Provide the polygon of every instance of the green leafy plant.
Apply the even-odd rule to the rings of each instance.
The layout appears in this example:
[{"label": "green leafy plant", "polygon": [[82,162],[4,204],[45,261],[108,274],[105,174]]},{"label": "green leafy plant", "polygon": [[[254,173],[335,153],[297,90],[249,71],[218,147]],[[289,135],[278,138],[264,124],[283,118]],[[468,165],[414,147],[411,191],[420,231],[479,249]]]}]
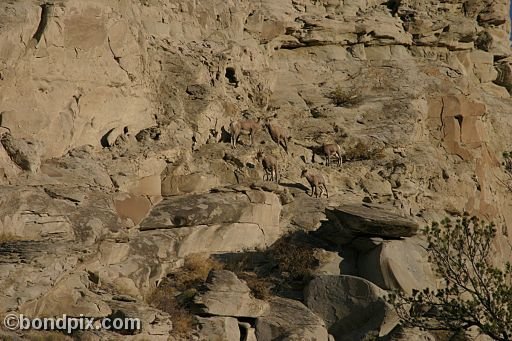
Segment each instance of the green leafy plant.
[{"label": "green leafy plant", "polygon": [[394,305],[403,325],[433,330],[448,330],[458,334],[476,326],[480,331],[496,340],[509,341],[512,337],[512,292],[511,281],[512,267],[508,262],[501,267],[495,266],[492,262],[492,243],[497,234],[494,223],[484,223],[474,217],[465,217],[458,218],[454,223],[447,218],[439,224],[434,223],[423,231],[427,238],[429,259],[445,283],[442,289],[434,290],[430,289],[414,290],[410,296],[397,291],[389,296],[389,302]]}]

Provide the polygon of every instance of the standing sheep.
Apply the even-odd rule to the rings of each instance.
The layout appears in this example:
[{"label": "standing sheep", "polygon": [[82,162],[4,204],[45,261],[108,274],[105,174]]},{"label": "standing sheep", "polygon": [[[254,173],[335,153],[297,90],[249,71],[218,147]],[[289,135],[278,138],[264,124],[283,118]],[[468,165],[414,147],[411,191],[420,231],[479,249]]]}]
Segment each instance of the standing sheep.
[{"label": "standing sheep", "polygon": [[240,135],[249,135],[250,139],[250,145],[253,146],[253,138],[256,132],[261,128],[260,120],[259,117],[257,121],[248,119],[246,120],[231,121],[230,126],[231,144],[235,149]]},{"label": "standing sheep", "polygon": [[280,145],[284,148],[285,152],[288,153],[288,149],[287,142],[290,138],[284,128],[278,124],[270,121],[271,120],[267,120],[265,123],[266,128],[267,127],[273,141]]},{"label": "standing sheep", "polygon": [[[317,198],[322,196],[323,190],[324,188],[328,199],[329,196],[328,191],[326,186],[326,182],[324,178],[321,174],[313,174],[304,169],[301,174],[301,178],[305,177],[306,179],[309,183],[311,187],[311,196],[315,195]],[[320,188],[320,194],[318,194],[318,188]]]},{"label": "standing sheep", "polygon": [[342,165],[342,159],[341,148],[339,144],[333,143],[335,144],[323,144],[322,150],[327,159],[326,164],[328,166],[330,165],[331,161],[331,157],[333,157],[337,158],[337,165],[340,166]]},{"label": "standing sheep", "polygon": [[270,155],[264,155],[264,153],[260,150],[257,154],[256,158],[260,163],[261,161],[265,174],[262,180],[268,180],[278,182],[279,171],[278,170],[278,162],[276,158],[274,156]]}]

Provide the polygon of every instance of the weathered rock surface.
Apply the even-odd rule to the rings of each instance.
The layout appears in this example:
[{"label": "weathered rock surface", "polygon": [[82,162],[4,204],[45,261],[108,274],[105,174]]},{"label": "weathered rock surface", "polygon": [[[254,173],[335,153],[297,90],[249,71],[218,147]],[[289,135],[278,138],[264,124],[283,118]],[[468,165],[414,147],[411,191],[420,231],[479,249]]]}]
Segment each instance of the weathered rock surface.
[{"label": "weathered rock surface", "polygon": [[237,319],[232,317],[211,317],[207,318],[197,318],[200,326],[200,340],[225,341],[240,340],[240,332]]},{"label": "weathered rock surface", "polygon": [[385,300],[386,292],[367,280],[352,276],[330,276],[325,275],[315,277],[308,285],[305,291],[305,301],[307,306],[324,320],[329,332],[337,339],[350,340],[359,340],[370,332],[378,332],[379,336],[387,335],[398,323],[398,318],[392,307]]},{"label": "weathered rock surface", "polygon": [[198,294],[194,299],[195,310],[201,313],[222,316],[249,317],[255,318],[266,314],[270,305],[266,302],[253,297],[249,288],[244,282],[237,278],[235,274],[229,271],[223,270],[215,270],[210,272],[205,285],[206,292]]},{"label": "weathered rock surface", "polygon": [[223,192],[191,195],[183,197],[167,197],[153,209],[147,218],[141,221],[140,228],[143,232],[158,229],[171,229],[170,233],[180,237],[177,241],[178,255],[183,256],[191,253],[204,252],[230,252],[238,250],[265,247],[274,242],[281,234],[279,222],[280,218],[281,205],[278,198],[275,194],[266,192],[249,190],[241,192],[227,190]]},{"label": "weathered rock surface", "polygon": [[413,236],[417,232],[419,225],[412,219],[396,213],[396,210],[389,206],[363,203],[359,205],[355,204],[347,204],[327,211],[328,223],[324,224],[317,232],[317,235],[324,239],[341,244],[346,244],[353,241],[357,236],[370,237],[396,238]]},{"label": "weathered rock surface", "polygon": [[288,299],[275,297],[270,300],[270,308],[267,314],[257,319],[256,324],[256,334],[257,340],[267,341],[278,339],[292,341],[304,340],[313,341],[328,340],[328,334],[323,321],[300,302]]},{"label": "weathered rock surface", "polygon": [[[19,0],[0,3],[0,133],[3,137],[0,153],[0,313],[25,311],[34,314],[78,312],[80,307],[97,317],[118,310],[143,317],[145,328],[138,339],[181,339],[170,332],[169,317],[147,306],[143,299],[190,254],[233,252],[265,248],[286,232],[315,231],[333,248],[318,272],[359,274],[385,288],[401,288],[406,291],[431,280],[414,243],[397,239],[411,237],[419,225],[465,212],[494,220],[500,228],[495,255],[498,262],[511,259],[509,238],[512,234],[512,195],[502,182],[509,177],[500,166],[502,151],[510,151],[510,114],[511,64],[509,4],[504,0],[435,1],[405,0],[392,2],[370,0],[338,1],[209,1],[163,0],[45,1]],[[259,318],[260,334],[303,340],[310,336],[325,340],[327,333],[318,318],[297,301],[273,299],[273,313]],[[291,134],[287,155],[264,130],[257,131],[251,148],[245,135],[236,150],[229,147],[229,122],[242,118],[274,118]],[[304,194],[308,183],[299,177],[303,167],[323,173],[328,183],[330,197],[317,200]],[[282,174],[280,185],[261,182],[263,170],[254,158],[258,148],[277,156]],[[324,143],[339,143],[345,153],[343,167],[326,167],[322,157],[312,155]],[[124,335],[106,332],[86,334],[92,339],[126,339]],[[371,205],[326,210],[361,201],[386,205],[383,211]],[[343,103],[332,96],[333,91],[358,101]],[[114,296],[133,298],[133,304],[121,306]],[[198,336],[192,332],[183,341]]]}]

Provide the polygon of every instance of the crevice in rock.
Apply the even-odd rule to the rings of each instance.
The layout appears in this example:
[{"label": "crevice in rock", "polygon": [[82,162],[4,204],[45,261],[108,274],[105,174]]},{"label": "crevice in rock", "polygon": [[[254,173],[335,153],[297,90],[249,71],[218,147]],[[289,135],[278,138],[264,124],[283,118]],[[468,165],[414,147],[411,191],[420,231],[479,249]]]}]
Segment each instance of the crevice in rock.
[{"label": "crevice in rock", "polygon": [[110,37],[108,37],[108,45],[113,57],[113,58],[121,69],[125,72],[130,80],[131,81],[135,80],[134,79],[134,76],[123,67],[121,63],[121,57],[117,56],[112,48],[111,44]]},{"label": "crevice in rock", "polygon": [[54,4],[50,3],[44,3],[40,5],[41,9],[41,13],[39,25],[38,25],[37,29],[32,38],[33,39],[34,39],[38,44],[41,39],[46,29],[49,19],[51,10]]}]

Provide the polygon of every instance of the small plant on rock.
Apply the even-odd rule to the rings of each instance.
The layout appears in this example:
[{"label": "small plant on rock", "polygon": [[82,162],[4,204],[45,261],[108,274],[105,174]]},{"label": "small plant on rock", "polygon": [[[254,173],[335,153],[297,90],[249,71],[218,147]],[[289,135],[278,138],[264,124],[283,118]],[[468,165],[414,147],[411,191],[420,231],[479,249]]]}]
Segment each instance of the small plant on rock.
[{"label": "small plant on rock", "polygon": [[202,254],[192,254],[185,258],[183,267],[172,273],[162,280],[160,284],[150,295],[148,299],[148,303],[156,308],[166,312],[171,316],[173,323],[173,333],[179,335],[185,335],[191,331],[195,324],[194,316],[188,309],[188,305],[191,299],[200,285],[204,284],[211,270],[221,269],[222,265],[218,262]]},{"label": "small plant on rock", "polygon": [[332,99],[333,104],[339,107],[350,107],[355,105],[361,102],[361,98],[359,93],[355,90],[351,89],[350,90],[344,89],[340,86],[338,86],[328,94],[328,98]]},{"label": "small plant on rock", "polygon": [[436,290],[427,289],[414,291],[410,296],[400,292],[394,292],[388,299],[394,305],[403,325],[433,330],[445,330],[460,334],[472,327],[477,327],[481,332],[496,340],[505,341],[512,340],[512,266],[508,262],[499,268],[492,264],[492,243],[496,235],[495,224],[486,224],[474,217],[470,218],[465,216],[453,222],[446,218],[441,224],[434,223],[424,230],[428,243],[429,259],[445,282],[444,288]]},{"label": "small plant on rock", "polygon": [[510,152],[505,151],[502,155],[503,157],[503,165],[504,169],[507,173],[512,174],[512,151]]},{"label": "small plant on rock", "polygon": [[360,141],[357,144],[347,149],[345,155],[345,159],[352,161],[371,160],[378,159],[383,157],[383,148],[376,146],[371,146]]}]

